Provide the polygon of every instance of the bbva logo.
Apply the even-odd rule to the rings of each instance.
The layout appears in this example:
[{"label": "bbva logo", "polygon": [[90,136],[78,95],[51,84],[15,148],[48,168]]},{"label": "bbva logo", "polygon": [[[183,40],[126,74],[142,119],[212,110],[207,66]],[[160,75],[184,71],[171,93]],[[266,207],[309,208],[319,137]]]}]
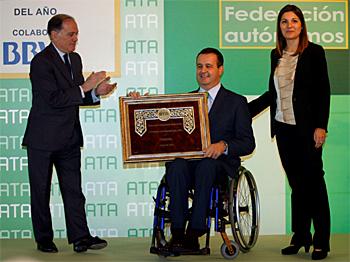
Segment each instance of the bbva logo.
[{"label": "bbva logo", "polygon": [[38,53],[45,48],[45,42],[20,42],[22,43],[14,42],[3,42],[3,65],[13,65],[20,64],[25,65],[30,64],[31,59]]}]

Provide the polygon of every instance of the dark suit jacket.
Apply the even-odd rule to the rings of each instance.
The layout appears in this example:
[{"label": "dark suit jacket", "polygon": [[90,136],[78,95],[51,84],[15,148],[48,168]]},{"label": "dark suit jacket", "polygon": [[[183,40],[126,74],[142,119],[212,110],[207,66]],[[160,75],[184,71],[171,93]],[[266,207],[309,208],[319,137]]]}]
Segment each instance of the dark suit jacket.
[{"label": "dark suit jacket", "polygon": [[94,105],[90,92],[85,93],[85,97],[83,100],[80,87],[84,82],[84,78],[82,74],[82,63],[79,54],[75,53],[70,53],[71,65],[74,79],[73,81],[63,61],[52,44],[51,44],[33,58],[31,62],[30,73],[30,78],[32,86],[32,105],[22,145],[42,150],[51,151],[59,150],[65,147],[75,131],[79,137],[79,145],[83,146],[83,140],[79,117],[79,105]]},{"label": "dark suit jacket", "polygon": [[240,165],[240,156],[244,156],[252,153],[255,147],[255,141],[251,124],[252,122],[249,112],[246,98],[231,91],[222,86],[219,90],[209,113],[210,132],[211,138],[211,143],[216,143],[222,140],[226,141],[228,144],[228,155],[221,155],[218,159],[223,165],[225,169],[230,176],[233,176]]},{"label": "dark suit jacket", "polygon": [[[330,102],[330,85],[328,75],[325,53],[322,47],[310,42],[308,46],[299,57],[295,74],[293,94],[292,100],[297,129],[298,133],[306,135],[314,132],[315,128],[322,128],[327,130]],[[271,137],[275,136],[275,127],[276,103],[277,95],[274,83],[274,73],[280,57],[274,48],[271,53],[271,71],[269,81],[269,90],[258,98],[249,103],[249,109],[253,117],[269,106],[270,106],[271,132]]]}]

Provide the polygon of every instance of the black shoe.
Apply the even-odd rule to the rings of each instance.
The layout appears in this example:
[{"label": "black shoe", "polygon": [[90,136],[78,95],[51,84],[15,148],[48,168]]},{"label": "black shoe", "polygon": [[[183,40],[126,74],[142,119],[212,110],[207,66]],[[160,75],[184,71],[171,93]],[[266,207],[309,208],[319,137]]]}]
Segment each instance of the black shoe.
[{"label": "black shoe", "polygon": [[190,237],[186,235],[185,237],[184,246],[186,248],[190,250],[198,251],[200,248],[199,240],[198,237]]},{"label": "black shoe", "polygon": [[73,249],[75,252],[79,252],[78,253],[87,251],[88,247],[87,249],[87,244],[86,240],[82,239],[83,240],[80,240],[76,242],[73,243]]},{"label": "black shoe", "polygon": [[304,246],[305,248],[305,252],[308,253],[310,248],[310,245],[291,245],[287,247],[282,249],[281,252],[284,255],[290,255],[297,254],[300,248]]},{"label": "black shoe", "polygon": [[189,246],[182,244],[174,244],[170,246],[169,250],[170,250],[172,254],[175,254],[175,256],[182,255],[196,255],[200,253],[200,252],[199,248]]},{"label": "black shoe", "polygon": [[179,239],[172,237],[169,242],[167,242],[165,246],[161,247],[157,247],[159,248],[159,254],[166,257],[167,256],[176,256],[189,254],[193,254],[194,252],[198,252],[199,249],[192,248],[192,247],[186,244],[184,239]]},{"label": "black shoe", "polygon": [[58,251],[57,247],[56,246],[53,241],[49,241],[47,242],[38,242],[37,245],[37,249],[43,252],[53,253],[57,253]]},{"label": "black shoe", "polygon": [[107,242],[105,240],[101,239],[98,237],[93,237],[91,236],[87,238],[84,238],[74,243],[73,244],[73,248],[75,252],[79,252],[78,253],[87,251],[87,249],[91,249],[96,250],[101,249],[107,246]]},{"label": "black shoe", "polygon": [[169,249],[173,255],[174,254],[176,255],[174,256],[181,255],[195,255],[200,253],[198,238],[196,239],[189,239],[185,237],[185,239],[181,242],[171,240],[168,244],[169,244]]},{"label": "black shoe", "polygon": [[312,253],[312,260],[321,260],[327,257],[328,253],[327,251],[321,250],[314,250]]},{"label": "black shoe", "polygon": [[[151,253],[154,253],[164,257],[175,257],[180,256],[180,253],[177,252],[173,250],[168,247],[161,247],[157,248],[152,248],[150,250]],[[154,249],[154,251],[152,250]]]}]

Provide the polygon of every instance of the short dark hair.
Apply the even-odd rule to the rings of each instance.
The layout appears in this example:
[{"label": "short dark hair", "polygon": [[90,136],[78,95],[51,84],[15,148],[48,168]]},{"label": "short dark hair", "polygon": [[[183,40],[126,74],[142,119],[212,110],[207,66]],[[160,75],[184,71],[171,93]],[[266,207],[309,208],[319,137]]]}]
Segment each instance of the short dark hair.
[{"label": "short dark hair", "polygon": [[292,12],[300,19],[302,28],[301,31],[299,38],[299,42],[298,47],[294,55],[301,54],[308,45],[308,41],[307,30],[305,20],[302,12],[301,9],[294,5],[290,5],[288,4],[281,9],[278,15],[277,24],[277,35],[276,48],[279,55],[282,56],[284,48],[285,48],[287,44],[285,39],[281,31],[280,25],[281,19],[283,14],[287,12]]},{"label": "short dark hair", "polygon": [[58,14],[54,16],[48,21],[47,30],[48,35],[51,36],[51,32],[54,31],[59,31],[62,29],[62,25],[64,21],[70,19],[74,20],[74,18],[73,17],[66,14]]},{"label": "short dark hair", "polygon": [[197,61],[199,56],[203,54],[215,54],[217,57],[218,62],[217,65],[218,67],[223,66],[224,62],[224,58],[222,54],[219,50],[214,48],[208,47],[203,49],[198,53],[196,57],[196,61]]}]

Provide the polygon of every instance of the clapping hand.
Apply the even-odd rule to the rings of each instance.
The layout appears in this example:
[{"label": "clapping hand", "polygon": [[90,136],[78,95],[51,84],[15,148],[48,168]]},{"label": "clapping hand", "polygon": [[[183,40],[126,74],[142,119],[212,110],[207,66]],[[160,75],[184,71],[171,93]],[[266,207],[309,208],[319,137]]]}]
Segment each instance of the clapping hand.
[{"label": "clapping hand", "polygon": [[87,92],[97,87],[102,81],[106,79],[106,71],[100,71],[98,72],[93,72],[88,76],[86,80],[82,86],[84,92]]},{"label": "clapping hand", "polygon": [[113,91],[116,88],[117,84],[118,83],[109,83],[110,79],[110,77],[106,77],[103,81],[99,83],[96,89],[96,95],[106,95]]}]

